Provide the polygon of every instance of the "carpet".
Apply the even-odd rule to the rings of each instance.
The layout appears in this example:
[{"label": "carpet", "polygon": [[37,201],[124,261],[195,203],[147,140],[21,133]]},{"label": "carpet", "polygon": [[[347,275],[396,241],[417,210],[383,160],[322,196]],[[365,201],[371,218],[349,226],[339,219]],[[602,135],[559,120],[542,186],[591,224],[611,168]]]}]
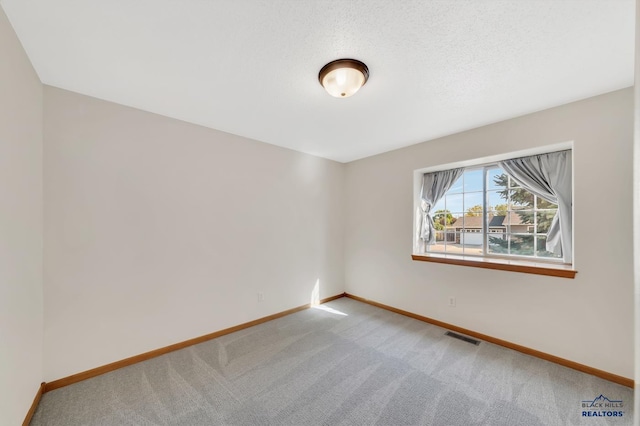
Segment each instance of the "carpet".
[{"label": "carpet", "polygon": [[[493,426],[578,425],[631,425],[633,421],[633,390],[614,383],[486,342],[477,346],[444,335],[445,329],[346,298],[334,301],[62,388],[44,394],[30,425],[426,425],[489,425]],[[622,401],[622,408],[583,408],[583,404],[598,406],[603,400]],[[582,412],[601,412],[605,415],[585,417]],[[615,410],[623,415],[606,417]]]}]

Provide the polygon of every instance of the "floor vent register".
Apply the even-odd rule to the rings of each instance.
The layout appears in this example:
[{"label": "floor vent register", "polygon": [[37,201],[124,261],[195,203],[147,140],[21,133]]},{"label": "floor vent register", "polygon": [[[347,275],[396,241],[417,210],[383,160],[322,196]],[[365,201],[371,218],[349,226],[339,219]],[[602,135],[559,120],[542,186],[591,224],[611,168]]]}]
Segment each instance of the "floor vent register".
[{"label": "floor vent register", "polygon": [[448,331],[444,334],[446,335],[463,341],[476,345],[476,346],[480,344],[480,341],[466,336],[449,331]]}]

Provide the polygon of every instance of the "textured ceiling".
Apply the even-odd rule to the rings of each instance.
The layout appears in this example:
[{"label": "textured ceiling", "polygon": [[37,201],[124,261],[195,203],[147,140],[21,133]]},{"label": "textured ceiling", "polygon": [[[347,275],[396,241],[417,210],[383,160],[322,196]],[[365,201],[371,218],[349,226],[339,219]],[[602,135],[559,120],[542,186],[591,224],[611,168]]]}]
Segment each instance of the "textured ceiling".
[{"label": "textured ceiling", "polygon": [[[0,0],[43,83],[281,146],[345,162],[632,85],[635,0],[506,0],[393,1],[261,0]],[[316,79],[323,64],[342,57],[353,57],[368,64],[371,74],[368,83],[353,97],[339,100],[326,94]]]}]

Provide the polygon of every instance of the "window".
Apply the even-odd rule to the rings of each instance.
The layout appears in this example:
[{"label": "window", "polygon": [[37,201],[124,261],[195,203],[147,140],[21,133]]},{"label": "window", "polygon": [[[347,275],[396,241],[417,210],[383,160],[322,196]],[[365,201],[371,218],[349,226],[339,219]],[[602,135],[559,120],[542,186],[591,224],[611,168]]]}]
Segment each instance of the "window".
[{"label": "window", "polygon": [[504,160],[475,166],[424,173],[419,194],[416,225],[416,248],[413,253],[427,255],[475,257],[484,262],[496,259],[503,263],[505,259],[573,265],[572,236],[572,198],[571,149],[550,153]]},{"label": "window", "polygon": [[520,186],[497,165],[494,164],[465,169],[462,175],[437,203],[433,208],[433,218],[436,231],[434,244],[427,245],[427,253],[450,253],[468,255],[494,255],[519,256],[532,258],[561,259],[561,255],[546,251],[547,233],[557,211],[557,204],[546,201]]}]

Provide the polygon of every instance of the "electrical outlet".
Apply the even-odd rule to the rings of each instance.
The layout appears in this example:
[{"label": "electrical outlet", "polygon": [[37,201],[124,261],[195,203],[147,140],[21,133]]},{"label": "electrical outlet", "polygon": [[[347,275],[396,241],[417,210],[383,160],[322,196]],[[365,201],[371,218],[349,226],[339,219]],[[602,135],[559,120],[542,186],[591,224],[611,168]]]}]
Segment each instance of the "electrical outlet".
[{"label": "electrical outlet", "polygon": [[456,307],[456,298],[454,297],[449,297],[449,305],[447,306],[452,307]]},{"label": "electrical outlet", "polygon": [[258,302],[262,302],[264,299],[264,294],[262,292],[258,292],[257,294],[257,298]]}]

